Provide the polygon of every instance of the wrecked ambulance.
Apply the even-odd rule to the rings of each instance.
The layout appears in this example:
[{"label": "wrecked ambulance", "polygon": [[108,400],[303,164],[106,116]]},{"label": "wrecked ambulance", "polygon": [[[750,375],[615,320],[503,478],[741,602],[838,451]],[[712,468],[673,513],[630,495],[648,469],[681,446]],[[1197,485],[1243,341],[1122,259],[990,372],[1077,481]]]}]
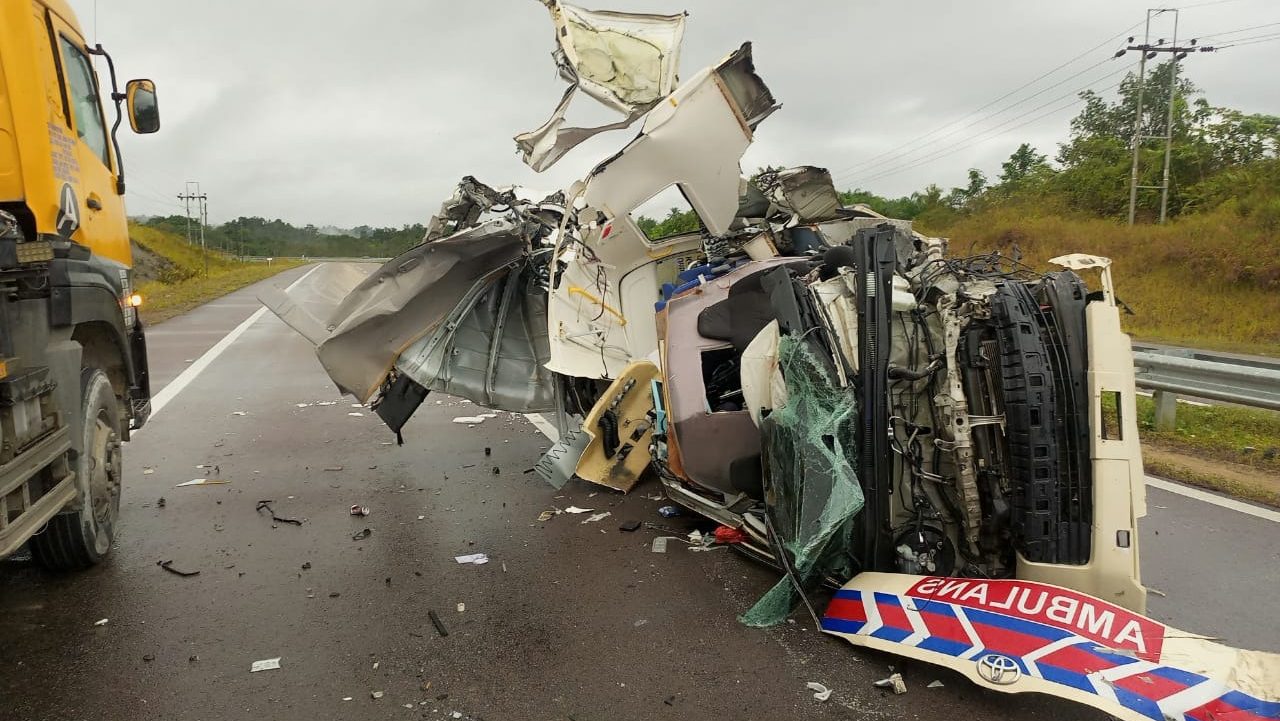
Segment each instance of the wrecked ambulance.
[{"label": "wrecked ambulance", "polygon": [[[741,620],[759,626],[780,622],[801,602],[824,631],[861,645],[948,666],[988,689],[1052,693],[1128,719],[1280,718],[1280,657],[1221,645],[1146,618],[1136,527],[1146,508],[1130,342],[1122,332],[1109,260],[1080,254],[1059,257],[1045,273],[995,253],[962,257],[903,222],[841,203],[826,170],[805,166],[743,178],[739,162],[758,125],[779,107],[755,70],[750,43],[681,83],[676,73],[685,17],[590,11],[548,0],[556,33],[555,60],[569,87],[547,124],[515,138],[527,164],[541,171],[591,134],[641,124],[628,145],[562,192],[541,198],[520,188],[495,189],[467,176],[431,220],[424,242],[375,271],[318,316],[279,290],[263,295],[268,306],[316,345],[318,358],[340,389],[371,405],[396,435],[430,391],[443,392],[498,410],[555,413],[563,434],[538,467],[555,484],[573,475],[626,493],[645,473],[658,477],[670,499],[743,535],[742,549],[781,570],[783,578]],[[686,198],[701,226],[692,232],[651,239],[638,225],[637,208],[673,186]],[[580,91],[624,116],[600,128],[565,127],[566,110]],[[823,611],[814,605],[824,586],[834,591]]]}]

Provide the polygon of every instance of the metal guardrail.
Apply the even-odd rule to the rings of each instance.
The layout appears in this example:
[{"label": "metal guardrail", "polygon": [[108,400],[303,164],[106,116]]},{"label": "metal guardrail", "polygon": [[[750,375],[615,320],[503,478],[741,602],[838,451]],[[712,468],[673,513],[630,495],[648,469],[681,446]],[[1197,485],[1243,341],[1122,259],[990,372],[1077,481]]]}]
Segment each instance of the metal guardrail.
[{"label": "metal guardrail", "polygon": [[[1180,395],[1273,410],[1280,410],[1280,361],[1273,363],[1268,359],[1254,358],[1239,358],[1196,351],[1178,349],[1165,352],[1143,350],[1134,352],[1135,375],[1137,387],[1155,391],[1157,429],[1170,430],[1175,426],[1176,396]],[[1214,360],[1207,360],[1202,356],[1211,356]]]},{"label": "metal guardrail", "polygon": [[271,262],[275,260],[299,260],[307,262],[340,262],[363,263],[386,263],[392,259],[388,257],[329,257],[297,256],[249,256],[235,256],[239,260],[246,262]]},{"label": "metal guardrail", "polygon": [[1143,388],[1273,410],[1280,410],[1280,369],[1211,361],[1147,352],[1134,353],[1137,385]]}]

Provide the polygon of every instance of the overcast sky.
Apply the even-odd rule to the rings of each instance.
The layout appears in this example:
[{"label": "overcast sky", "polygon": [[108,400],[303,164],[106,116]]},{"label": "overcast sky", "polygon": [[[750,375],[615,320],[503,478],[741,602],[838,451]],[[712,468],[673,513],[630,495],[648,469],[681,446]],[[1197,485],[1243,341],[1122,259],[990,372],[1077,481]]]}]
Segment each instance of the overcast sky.
[{"label": "overcast sky", "polygon": [[[96,31],[93,0],[71,0],[85,32],[112,52],[122,78],[151,77],[159,88],[162,131],[146,137],[121,130],[131,214],[182,213],[175,197],[188,179],[201,181],[213,223],[244,215],[343,227],[424,222],[464,174],[494,185],[517,183],[550,191],[564,187],[627,142],[635,130],[607,133],[579,147],[542,175],[521,164],[510,138],[543,123],[563,90],[550,57],[554,44],[548,12],[537,0],[390,0],[282,2],[278,0],[98,0]],[[1024,140],[1052,157],[1077,107],[1063,108],[1080,88],[1112,86],[1122,75],[1103,77],[1136,63],[1136,53],[1087,69],[1109,57],[1144,18],[1147,0],[836,0],[784,2],[755,0],[619,0],[586,7],[689,14],[680,67],[685,78],[747,41],[754,41],[757,69],[784,108],[762,123],[743,163],[747,173],[764,164],[826,166],[842,187],[860,186],[888,196],[904,194],[928,184],[961,185],[970,166],[997,176],[1000,162]],[[1266,41],[1193,56],[1182,66],[1212,103],[1280,115],[1280,41]],[[1203,41],[1222,43],[1280,33],[1280,0],[1181,0],[1181,38],[1272,25]],[[976,115],[970,113],[1097,45],[1071,65]],[[1152,37],[1172,37],[1168,14],[1155,24]],[[593,103],[583,96],[575,111]]]}]

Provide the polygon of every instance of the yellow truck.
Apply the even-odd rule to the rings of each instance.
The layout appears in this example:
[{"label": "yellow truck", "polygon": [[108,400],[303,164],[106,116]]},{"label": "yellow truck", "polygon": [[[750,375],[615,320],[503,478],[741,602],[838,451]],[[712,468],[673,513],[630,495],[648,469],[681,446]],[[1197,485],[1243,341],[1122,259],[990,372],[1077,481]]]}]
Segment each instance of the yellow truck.
[{"label": "yellow truck", "polygon": [[[51,569],[75,569],[97,564],[110,550],[116,533],[122,474],[121,444],[148,419],[151,404],[145,337],[137,311],[142,299],[133,291],[131,254],[124,203],[125,179],[116,133],[125,114],[134,132],[151,133],[159,129],[158,103],[151,80],[131,80],[119,91],[113,62],[101,45],[88,45],[66,0],[0,0],[0,559],[28,544],[34,560]],[[102,57],[110,76],[110,88],[101,86],[92,60]],[[114,106],[114,122],[108,126],[103,100]]]}]

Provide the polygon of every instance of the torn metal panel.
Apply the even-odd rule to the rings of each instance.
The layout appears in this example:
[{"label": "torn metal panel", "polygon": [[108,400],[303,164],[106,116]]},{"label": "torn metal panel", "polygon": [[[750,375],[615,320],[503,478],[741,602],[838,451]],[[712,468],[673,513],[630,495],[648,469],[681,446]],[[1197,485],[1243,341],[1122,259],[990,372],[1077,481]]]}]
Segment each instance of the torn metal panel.
[{"label": "torn metal panel", "polygon": [[[811,166],[802,166],[764,173],[756,182],[773,197],[774,201],[792,214],[794,223],[816,223],[833,220],[842,216],[843,208],[828,169]],[[845,238],[836,242],[844,242]]]},{"label": "torn metal panel", "polygon": [[[676,87],[680,44],[683,36],[685,16],[630,13],[588,10],[553,0],[545,3],[550,11],[555,29],[557,49],[553,52],[561,77],[571,84],[548,120],[536,130],[517,135],[515,139],[526,163],[537,172],[544,170],[577,145],[596,134],[629,126]],[[625,116],[621,121],[594,128],[564,127],[566,113],[578,89]]]},{"label": "torn metal panel", "polygon": [[340,390],[366,402],[377,392],[403,351],[441,326],[461,299],[496,268],[511,266],[526,256],[528,242],[521,225],[499,218],[455,236],[418,246],[387,263],[354,287],[324,320],[315,318],[281,292],[261,298],[265,304],[316,345],[318,358]]},{"label": "torn metal panel", "polygon": [[545,280],[547,250],[538,256],[526,257],[493,271],[471,287],[440,327],[403,350],[396,363],[396,369],[425,388],[464,398],[487,407],[520,412],[550,411],[555,407],[553,375],[543,366],[549,358],[547,335]]},{"label": "torn metal panel", "polygon": [[[752,141],[750,127],[722,72],[747,73],[751,48],[748,43],[717,66],[701,71],[648,113],[641,135],[570,191],[569,199],[578,220],[576,238],[563,237],[555,257],[564,266],[553,285],[550,306],[552,369],[571,376],[613,378],[631,359],[651,355],[657,348],[652,305],[662,284],[701,257],[702,241],[698,235],[680,236],[652,244],[631,215],[634,210],[672,185],[677,185],[711,236],[728,233],[739,206],[740,157]],[[738,79],[744,91],[742,101],[756,107],[774,103],[765,87]]]},{"label": "torn metal panel", "polygon": [[981,687],[1006,693],[1039,692],[1093,706],[1126,721],[1164,721],[1175,718],[1227,718],[1256,719],[1280,717],[1280,655],[1236,649],[1175,629],[1118,605],[1062,587],[1025,580],[968,579],[863,572],[838,591],[824,614],[822,630],[856,644],[956,669]]}]

